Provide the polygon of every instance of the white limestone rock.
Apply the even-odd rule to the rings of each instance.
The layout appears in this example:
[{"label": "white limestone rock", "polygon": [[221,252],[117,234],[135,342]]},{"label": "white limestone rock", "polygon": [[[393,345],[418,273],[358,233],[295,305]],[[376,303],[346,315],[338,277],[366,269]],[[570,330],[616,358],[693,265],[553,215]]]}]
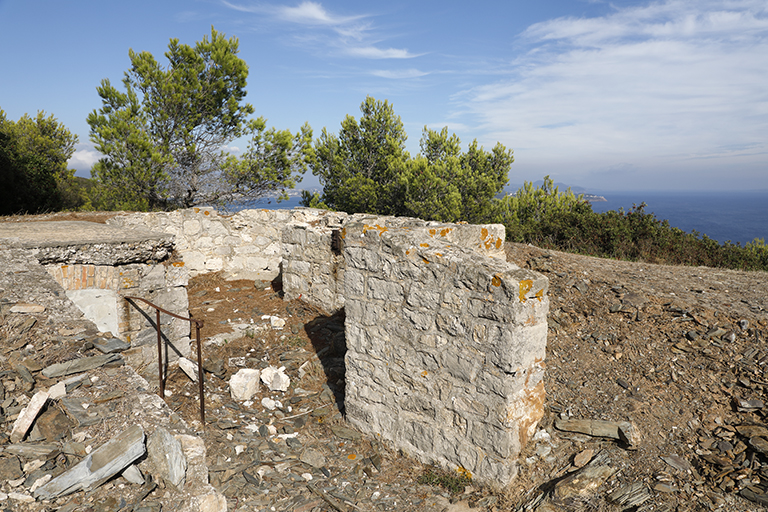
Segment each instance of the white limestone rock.
[{"label": "white limestone rock", "polygon": [[184,357],[180,357],[178,362],[181,369],[193,382],[197,382],[198,376],[198,364]]},{"label": "white limestone rock", "polygon": [[32,398],[27,406],[23,409],[14,423],[10,437],[11,443],[20,443],[26,434],[32,424],[49,398],[49,393],[46,391],[38,391]]},{"label": "white limestone rock", "polygon": [[252,399],[259,389],[259,385],[260,371],[256,369],[251,369],[245,368],[240,370],[230,378],[230,392],[233,399],[240,401],[246,401]]},{"label": "white limestone rock", "polygon": [[272,391],[287,391],[290,385],[290,378],[285,373],[285,367],[277,368],[273,366],[270,366],[261,371],[261,381]]}]

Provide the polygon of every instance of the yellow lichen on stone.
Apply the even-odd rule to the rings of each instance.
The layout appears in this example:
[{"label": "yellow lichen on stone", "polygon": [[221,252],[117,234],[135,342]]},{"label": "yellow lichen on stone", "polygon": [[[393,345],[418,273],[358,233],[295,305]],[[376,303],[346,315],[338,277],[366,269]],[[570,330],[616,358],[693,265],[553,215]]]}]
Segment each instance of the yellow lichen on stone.
[{"label": "yellow lichen on stone", "polygon": [[445,229],[441,230],[441,236],[444,237],[448,235],[452,230],[452,228],[443,228]]},{"label": "yellow lichen on stone", "polygon": [[501,238],[498,238],[496,241],[496,249],[500,249],[502,245],[502,241]]},{"label": "yellow lichen on stone", "polygon": [[421,242],[420,247],[424,247],[425,248],[429,247],[429,244],[425,243],[422,243]]},{"label": "yellow lichen on stone", "polygon": [[428,373],[426,370],[421,373],[422,377],[427,377]]},{"label": "yellow lichen on stone", "polygon": [[182,261],[172,262],[172,266],[177,267],[182,267],[184,266],[184,262]]},{"label": "yellow lichen on stone", "polygon": [[463,467],[460,466],[456,468],[457,473],[461,476],[467,478],[465,479],[471,480],[472,478],[472,474],[470,471]]},{"label": "yellow lichen on stone", "polygon": [[386,226],[382,226],[378,224],[376,224],[372,226],[366,224],[365,223],[363,227],[363,231],[364,235],[367,231],[374,230],[378,230],[379,232],[379,237],[384,232],[388,231],[388,228]]},{"label": "yellow lichen on stone", "polygon": [[519,298],[521,302],[526,302],[526,294],[532,289],[533,285],[533,280],[522,280],[519,285]]},{"label": "yellow lichen on stone", "polygon": [[495,275],[492,279],[492,285],[497,287],[501,286],[501,278],[497,275]]},{"label": "yellow lichen on stone", "polygon": [[430,229],[429,232],[430,236],[434,236],[436,234],[436,230],[433,228],[434,229]]},{"label": "yellow lichen on stone", "polygon": [[208,210],[204,211],[204,215],[206,215],[206,216],[210,215],[210,211],[206,211]]},{"label": "yellow lichen on stone", "polygon": [[544,290],[542,289],[535,293],[535,297],[541,302],[543,298]]}]

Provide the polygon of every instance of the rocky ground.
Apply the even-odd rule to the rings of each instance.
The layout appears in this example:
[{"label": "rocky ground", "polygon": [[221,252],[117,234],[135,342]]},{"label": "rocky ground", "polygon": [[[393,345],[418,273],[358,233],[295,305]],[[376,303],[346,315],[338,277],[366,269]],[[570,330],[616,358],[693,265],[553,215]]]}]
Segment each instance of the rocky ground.
[{"label": "rocky ground", "polygon": [[[768,381],[763,374],[768,355],[768,275],[761,273],[667,266],[604,260],[508,243],[508,260],[541,272],[550,278],[551,313],[548,346],[547,413],[537,436],[522,458],[519,481],[508,490],[468,485],[465,493],[451,496],[447,491],[415,484],[429,469],[343,427],[343,319],[325,317],[299,303],[284,303],[267,283],[223,282],[213,275],[196,279],[189,285],[192,314],[207,320],[206,337],[268,314],[287,319],[284,331],[244,329],[247,336],[205,349],[223,368],[223,378],[209,383],[221,401],[213,411],[217,427],[208,429],[206,440],[217,467],[228,468],[226,458],[237,460],[237,442],[253,445],[253,427],[272,424],[278,434],[298,433],[295,440],[279,446],[300,460],[295,467],[307,469],[301,454],[322,455],[309,474],[350,510],[419,510],[445,507],[449,497],[457,510],[466,507],[493,510],[753,510],[768,500],[764,494],[768,477],[768,446],[763,393]],[[296,380],[306,362],[292,395],[273,394],[283,402],[283,411],[266,412],[259,402],[248,407],[227,399],[226,380],[241,364],[251,367],[286,366],[286,373]],[[282,484],[276,496],[263,493],[255,502],[276,504],[309,503],[315,496],[300,490],[299,469],[264,474],[260,485]],[[254,487],[244,475],[221,473],[213,478],[228,496],[247,501]],[[177,403],[190,422],[197,413],[193,384],[179,372],[173,380],[174,397],[190,395]],[[592,420],[593,430],[626,421],[632,427],[632,439],[615,439],[564,430],[578,428]],[[270,434],[245,455],[271,446],[276,437]],[[244,460],[256,472],[260,466],[255,460]]]},{"label": "rocky ground", "polygon": [[[704,268],[678,267],[597,259],[513,244],[507,246],[508,260],[541,272],[550,278],[550,324],[547,360],[547,411],[537,443],[528,448],[518,485],[506,495],[511,502],[528,510],[559,510],[755,510],[767,503],[768,461],[766,454],[765,364],[768,359],[768,274],[761,272],[741,272]],[[629,421],[641,438],[630,446],[625,442],[560,430],[566,419]],[[601,454],[599,463],[577,470],[591,455]]]},{"label": "rocky ground", "polygon": [[[345,426],[343,405],[344,363],[343,318],[325,316],[299,302],[282,301],[279,286],[264,282],[226,281],[216,274],[194,278],[189,285],[190,312],[205,321],[203,354],[206,365],[206,426],[200,424],[197,385],[175,365],[168,375],[166,402],[187,427],[205,440],[210,481],[227,499],[229,510],[367,511],[380,510],[574,510],[622,511],[627,510],[756,510],[768,502],[768,430],[764,395],[768,380],[763,374],[768,355],[768,275],[703,268],[674,267],[596,259],[508,243],[508,260],[550,277],[550,324],[547,360],[547,412],[534,439],[521,458],[519,479],[509,489],[494,489],[442,474],[437,480],[458,485],[459,493],[419,482],[430,469]],[[28,316],[14,315],[0,307],[2,404],[4,431],[9,432],[15,415],[38,389],[52,383],[39,375],[45,365],[77,356],[98,354],[89,340],[100,335],[87,331],[72,335],[73,325],[29,325]],[[35,468],[34,460],[8,451],[9,439],[3,438],[0,456],[0,507],[25,511],[30,505],[21,498],[46,469],[62,472],[85,456],[74,449]],[[262,369],[282,366],[292,382],[287,392],[271,391],[263,383],[251,401],[232,400],[228,382],[242,368]],[[136,493],[124,500],[109,497],[132,486],[119,477],[97,492],[46,505],[49,510],[142,510],[131,505]],[[120,388],[118,367],[97,371],[101,408],[127,408],[131,390]],[[157,510],[170,490],[161,484],[142,498],[147,510]],[[77,427],[51,433],[81,449]],[[150,392],[157,390],[157,368],[136,368],[146,379]],[[91,442],[93,446],[110,435],[106,420]],[[46,440],[39,429],[37,443]]]}]

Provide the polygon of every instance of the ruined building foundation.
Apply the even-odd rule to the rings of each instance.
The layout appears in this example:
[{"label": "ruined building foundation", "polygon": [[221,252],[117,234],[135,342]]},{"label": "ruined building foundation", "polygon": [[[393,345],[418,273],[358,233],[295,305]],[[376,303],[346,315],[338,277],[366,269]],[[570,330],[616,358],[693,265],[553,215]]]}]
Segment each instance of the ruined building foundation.
[{"label": "ruined building foundation", "polygon": [[115,226],[138,227],[173,235],[174,247],[190,275],[222,270],[230,278],[272,279],[281,277],[286,300],[300,299],[331,313],[344,309],[347,350],[345,405],[348,420],[359,429],[383,439],[419,459],[462,471],[479,480],[505,486],[517,473],[517,458],[542,416],[545,395],[543,381],[548,307],[547,278],[504,261],[504,228],[500,225],[441,224],[414,219],[357,215],[306,209],[284,210],[248,210],[226,217],[207,207],[173,212],[122,215],[109,222]]}]

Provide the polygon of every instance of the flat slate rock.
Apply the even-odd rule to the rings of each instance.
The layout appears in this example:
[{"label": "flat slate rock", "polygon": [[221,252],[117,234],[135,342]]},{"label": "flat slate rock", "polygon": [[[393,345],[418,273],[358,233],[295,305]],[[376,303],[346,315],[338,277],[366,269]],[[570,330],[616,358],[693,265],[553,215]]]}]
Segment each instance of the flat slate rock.
[{"label": "flat slate rock", "polygon": [[122,356],[118,354],[106,354],[102,355],[87,357],[73,360],[62,363],[57,363],[47,367],[41,371],[46,378],[54,378],[83,372],[110,364],[118,364],[123,362]]},{"label": "flat slate rock", "polygon": [[146,452],[144,431],[140,425],[133,425],[105,443],[94,451],[79,463],[41,487],[35,490],[34,496],[38,498],[50,499],[72,493],[81,489],[90,490],[95,488],[122,471]]},{"label": "flat slate rock", "polygon": [[4,452],[19,456],[29,460],[40,459],[44,459],[53,452],[59,450],[60,445],[56,444],[42,444],[22,443],[20,444],[13,444],[4,446]]},{"label": "flat slate rock", "polygon": [[[91,399],[86,398],[62,397],[60,403],[67,415],[77,421],[79,426],[89,426],[100,422],[103,418],[100,408],[93,403]],[[87,408],[82,406],[87,404]]]},{"label": "flat slate rock", "polygon": [[130,348],[131,346],[130,344],[121,340],[117,338],[113,338],[109,339],[98,338],[92,342],[95,348],[104,354],[111,354],[121,352]]}]

